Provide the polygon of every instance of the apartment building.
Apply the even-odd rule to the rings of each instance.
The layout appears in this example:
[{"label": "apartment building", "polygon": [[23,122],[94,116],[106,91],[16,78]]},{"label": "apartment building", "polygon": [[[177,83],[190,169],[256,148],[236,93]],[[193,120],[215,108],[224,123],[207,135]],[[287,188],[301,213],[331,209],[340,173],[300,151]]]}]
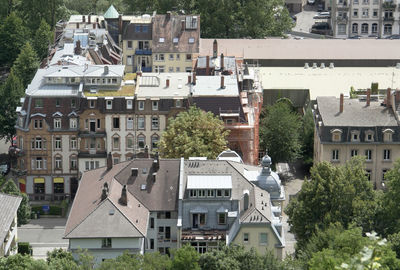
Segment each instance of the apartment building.
[{"label": "apartment building", "polygon": [[332,2],[331,17],[334,36],[343,38],[355,36],[366,37],[376,37],[383,38],[400,34],[399,21],[399,9],[397,1],[375,0],[336,0]]},{"label": "apartment building", "polygon": [[368,177],[376,188],[384,188],[385,184],[384,174],[393,167],[394,162],[400,157],[400,150],[399,145],[400,137],[399,116],[396,109],[399,104],[399,94],[388,89],[386,96],[372,95],[369,90],[358,99],[352,99],[344,98],[342,94],[339,99],[334,97],[317,97],[317,102],[314,108],[314,118],[316,126],[314,140],[314,162],[328,161],[336,165],[342,165],[354,156],[360,155],[366,157],[365,166]]},{"label": "apartment building", "polygon": [[[180,159],[165,159],[155,158],[135,159],[117,164],[113,164],[109,155],[107,166],[83,173],[79,190],[70,212],[65,231],[65,238],[69,239],[69,248],[76,257],[78,247],[88,249],[95,257],[97,264],[104,259],[116,257],[127,250],[131,253],[159,252],[163,254],[169,254],[170,249],[180,247],[184,244],[191,244],[199,253],[203,253],[222,244],[243,243],[247,249],[256,248],[261,254],[271,250],[281,259],[285,240],[280,217],[281,213],[281,204],[285,197],[278,175],[270,170],[271,160],[268,156],[263,158],[262,168],[232,161],[232,151],[220,155],[219,160],[208,160],[204,158]],[[94,231],[93,227],[100,228]]]},{"label": "apartment building", "polygon": [[195,55],[199,53],[200,25],[200,16],[190,15],[176,15],[169,12],[165,15],[155,15],[153,18],[152,43],[153,67],[153,72],[159,73],[168,72],[191,72],[192,68],[192,60]]},{"label": "apartment building", "polygon": [[17,211],[22,200],[22,197],[0,193],[0,215],[1,219],[0,226],[0,257],[2,257],[16,254],[18,247],[18,239],[17,216]]}]

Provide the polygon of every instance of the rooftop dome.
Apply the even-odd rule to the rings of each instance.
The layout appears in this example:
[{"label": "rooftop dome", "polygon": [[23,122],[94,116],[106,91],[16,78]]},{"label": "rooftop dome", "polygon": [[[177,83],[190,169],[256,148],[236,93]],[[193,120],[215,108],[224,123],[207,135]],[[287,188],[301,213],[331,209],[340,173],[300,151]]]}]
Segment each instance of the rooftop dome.
[{"label": "rooftop dome", "polygon": [[119,13],[118,12],[112,4],[105,13],[104,16],[105,19],[115,19],[119,17]]},{"label": "rooftop dome", "polygon": [[262,159],[261,162],[262,167],[263,167],[261,172],[257,178],[258,180],[257,182],[259,187],[269,192],[271,197],[271,199],[277,199],[281,197],[281,182],[279,177],[276,173],[271,170],[272,159],[266,154],[265,155]]}]

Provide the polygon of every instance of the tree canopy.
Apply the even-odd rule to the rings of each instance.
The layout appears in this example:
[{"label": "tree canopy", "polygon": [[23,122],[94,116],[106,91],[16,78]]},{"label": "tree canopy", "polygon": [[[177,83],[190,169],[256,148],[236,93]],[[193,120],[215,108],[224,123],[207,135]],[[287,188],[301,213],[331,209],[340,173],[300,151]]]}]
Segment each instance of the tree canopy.
[{"label": "tree canopy", "polygon": [[53,32],[52,32],[50,27],[46,22],[46,21],[42,19],[40,23],[39,28],[36,30],[33,41],[33,46],[36,52],[39,59],[40,60],[47,56],[49,44],[51,44],[54,42],[53,37]]},{"label": "tree canopy", "polygon": [[163,133],[159,144],[159,148],[161,156],[167,158],[176,158],[185,157],[186,159],[192,156],[199,156],[206,157],[210,159],[215,159],[219,153],[226,149],[227,142],[226,138],[229,132],[224,129],[224,125],[222,121],[216,117],[210,112],[205,112],[194,106],[191,106],[188,111],[179,113],[175,119],[171,118],[168,121],[168,125],[166,129]]},{"label": "tree canopy", "polygon": [[[36,72],[39,67],[39,63],[38,58],[36,53],[28,41],[22,48],[18,56],[13,65],[11,70],[13,74],[14,74],[19,78],[22,83],[24,89],[30,84]],[[21,98],[23,94],[22,92]]]}]

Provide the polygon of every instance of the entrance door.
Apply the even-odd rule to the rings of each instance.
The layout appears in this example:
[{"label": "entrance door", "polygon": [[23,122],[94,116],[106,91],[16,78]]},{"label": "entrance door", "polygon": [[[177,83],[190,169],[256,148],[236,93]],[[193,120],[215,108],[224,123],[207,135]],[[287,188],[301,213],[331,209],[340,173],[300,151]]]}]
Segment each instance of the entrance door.
[{"label": "entrance door", "polygon": [[90,123],[90,132],[95,132],[96,130],[96,122],[93,120],[91,120]]}]

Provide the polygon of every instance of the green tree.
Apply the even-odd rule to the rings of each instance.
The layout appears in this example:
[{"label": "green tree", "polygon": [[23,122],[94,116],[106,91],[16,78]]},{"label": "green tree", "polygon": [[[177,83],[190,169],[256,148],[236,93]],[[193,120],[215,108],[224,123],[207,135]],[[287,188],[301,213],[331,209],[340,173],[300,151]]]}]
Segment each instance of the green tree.
[{"label": "green tree", "polygon": [[224,125],[222,121],[216,117],[210,112],[205,112],[194,106],[191,106],[188,111],[179,113],[175,119],[170,118],[167,128],[163,133],[159,145],[160,153],[162,157],[169,158],[178,158],[183,157],[187,158],[191,156],[199,156],[206,157],[210,159],[214,159],[226,148],[227,142],[226,138],[230,131],[224,130]]},{"label": "green tree", "polygon": [[264,149],[268,149],[268,153],[274,162],[285,162],[292,161],[300,157],[301,150],[300,135],[300,128],[301,124],[300,117],[287,102],[283,101],[278,102],[271,106],[268,106],[264,112],[260,121],[260,144]]},{"label": "green tree", "polygon": [[400,232],[400,160],[397,160],[394,165],[394,167],[385,174],[385,182],[387,185],[386,191],[383,196],[383,207],[381,221],[382,219],[382,229],[381,233],[385,235],[393,234]]},{"label": "green tree", "polygon": [[5,257],[0,257],[0,270],[48,270],[47,265],[45,261],[43,260],[36,260],[31,257],[32,256],[16,254],[11,256]]},{"label": "green tree", "polygon": [[13,11],[0,26],[0,66],[11,66],[19,54],[21,49],[29,38],[29,33],[23,25],[22,21]]},{"label": "green tree", "polygon": [[54,27],[57,20],[57,13],[59,9],[62,5],[62,0],[20,0],[19,10],[24,21],[29,22],[27,25],[33,34],[39,27],[42,19],[44,19],[50,26],[52,28]]},{"label": "green tree", "polygon": [[46,21],[42,19],[40,23],[39,27],[36,31],[33,42],[33,46],[37,54],[37,55],[40,60],[46,57],[48,53],[48,50],[49,44],[53,43],[53,32],[52,32],[50,27],[46,22]]},{"label": "green tree", "polygon": [[303,117],[302,122],[302,126],[300,132],[301,149],[302,153],[302,159],[304,164],[308,166],[312,166],[313,161],[314,139],[314,122],[312,113],[311,109],[308,109]]},{"label": "green tree", "polygon": [[79,248],[78,251],[79,256],[78,261],[78,265],[80,270],[90,270],[94,268],[94,265],[95,263],[93,255],[89,253],[90,252],[86,249],[83,249]]},{"label": "green tree", "polygon": [[199,265],[199,253],[192,247],[188,245],[184,245],[184,246],[172,252],[173,257],[172,262],[172,269],[177,270],[184,270],[188,269],[195,270],[199,270],[201,269]]},{"label": "green tree", "polygon": [[311,173],[310,180],[305,180],[299,193],[296,199],[291,200],[288,206],[285,210],[289,217],[288,221],[291,226],[291,230],[296,236],[298,248],[301,250],[313,234],[318,229],[323,230],[329,226],[332,222],[338,222],[346,229],[352,222],[366,231],[372,231],[375,226],[375,219],[379,206],[376,194],[373,189],[372,185],[366,177],[364,167],[364,159],[360,157],[353,158],[343,166],[334,166],[327,162],[318,163],[311,168]]},{"label": "green tree", "polygon": [[11,70],[22,82],[24,89],[31,82],[39,66],[38,58],[36,53],[28,41],[22,48],[20,53],[15,61]]},{"label": "green tree", "polygon": [[4,193],[12,195],[16,195],[22,197],[22,200],[18,209],[17,213],[17,217],[18,223],[19,225],[28,223],[30,218],[31,210],[28,197],[26,194],[20,192],[18,188],[12,179],[5,180],[4,178],[2,179],[6,181],[5,182],[0,191]]},{"label": "green tree", "polygon": [[22,84],[19,78],[12,72],[11,72],[6,81],[4,85],[0,87],[0,98],[2,101],[0,104],[0,138],[4,138],[10,141],[15,134],[15,127],[17,116],[16,112],[16,108],[19,104],[19,99],[24,93],[24,89]]}]

